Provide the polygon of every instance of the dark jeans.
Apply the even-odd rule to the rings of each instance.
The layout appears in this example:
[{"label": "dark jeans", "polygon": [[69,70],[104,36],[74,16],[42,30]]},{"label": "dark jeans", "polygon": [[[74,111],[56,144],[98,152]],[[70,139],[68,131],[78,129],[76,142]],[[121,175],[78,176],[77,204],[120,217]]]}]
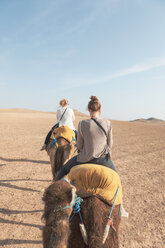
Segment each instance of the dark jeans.
[{"label": "dark jeans", "polygon": [[52,130],[50,130],[47,135],[45,139],[44,145],[45,143],[47,146],[50,139],[52,132]]},{"label": "dark jeans", "polygon": [[77,159],[77,155],[73,157],[63,166],[62,167],[58,175],[57,176],[56,180],[59,180],[69,173],[72,167],[76,166],[76,165],[89,163],[102,165],[114,170],[115,172],[116,170],[116,169],[112,161],[113,160],[107,159],[107,158],[106,154],[105,157],[95,158],[90,161],[86,162],[87,163],[82,162],[78,162]]},{"label": "dark jeans", "polygon": [[72,130],[75,132],[75,137],[77,141],[77,130]]},{"label": "dark jeans", "polygon": [[115,171],[116,171],[116,169],[111,159],[107,159],[106,155],[105,157],[95,158],[87,163],[98,164],[99,164],[107,167]]}]

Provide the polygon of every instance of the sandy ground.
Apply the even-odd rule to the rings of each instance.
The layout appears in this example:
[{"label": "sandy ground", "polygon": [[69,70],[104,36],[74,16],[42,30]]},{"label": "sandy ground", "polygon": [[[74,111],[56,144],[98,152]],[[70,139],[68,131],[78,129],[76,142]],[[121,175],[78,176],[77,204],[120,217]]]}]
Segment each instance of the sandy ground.
[{"label": "sandy ground", "polygon": [[[49,159],[46,153],[40,151],[44,138],[48,131],[55,121],[55,115],[51,113],[24,111],[4,111],[0,110],[0,185],[1,189],[0,214],[0,246],[4,247],[23,248],[42,248],[42,228],[43,224],[41,218],[43,212],[42,195],[43,191],[51,182],[52,177],[50,168]],[[124,205],[129,214],[129,219],[122,218],[120,230],[120,248],[161,248],[165,247],[165,201],[164,194],[165,186],[165,125],[149,123],[112,121],[114,137],[114,144],[112,152],[113,161],[121,178],[124,196]],[[78,115],[75,124],[77,128],[78,121],[84,116]]]}]

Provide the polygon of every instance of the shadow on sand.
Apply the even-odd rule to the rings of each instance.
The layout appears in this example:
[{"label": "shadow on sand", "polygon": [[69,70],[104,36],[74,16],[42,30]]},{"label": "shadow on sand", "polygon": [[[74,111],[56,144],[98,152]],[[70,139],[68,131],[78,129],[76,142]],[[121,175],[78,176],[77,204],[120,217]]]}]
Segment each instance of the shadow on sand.
[{"label": "shadow on sand", "polygon": [[17,210],[13,210],[2,208],[0,208],[0,213],[1,213],[5,215],[6,213],[6,215],[19,214],[24,214],[28,213],[26,214],[31,213],[41,213],[45,211],[41,210],[28,210],[30,211],[26,210],[19,211]]},{"label": "shadow on sand", "polygon": [[12,188],[25,191],[37,192],[41,192],[42,191],[32,189],[30,188],[21,187],[13,185],[9,183],[6,183],[0,182],[0,186],[10,188]]},{"label": "shadow on sand", "polygon": [[40,241],[36,240],[26,240],[12,239],[7,239],[3,240],[0,240],[0,246],[10,245],[23,244],[42,244],[42,241],[38,240]]},{"label": "shadow on sand", "polygon": [[7,164],[0,164],[0,166],[5,166]]},{"label": "shadow on sand", "polygon": [[[50,162],[49,161],[37,160],[29,160],[25,158],[19,159],[12,158],[14,159],[0,157],[0,160],[8,162],[28,162],[40,164],[50,164]],[[3,165],[5,165],[4,163]]]},{"label": "shadow on sand", "polygon": [[39,228],[41,231],[43,227],[40,225],[26,223],[15,221],[9,220],[2,218],[0,218],[0,223],[11,224],[16,225],[20,225],[34,227]]},{"label": "shadow on sand", "polygon": [[12,179],[0,180],[0,182],[10,182],[23,181],[29,181],[42,182],[50,182],[53,180],[48,180],[38,179],[34,179],[26,178],[24,179]]}]

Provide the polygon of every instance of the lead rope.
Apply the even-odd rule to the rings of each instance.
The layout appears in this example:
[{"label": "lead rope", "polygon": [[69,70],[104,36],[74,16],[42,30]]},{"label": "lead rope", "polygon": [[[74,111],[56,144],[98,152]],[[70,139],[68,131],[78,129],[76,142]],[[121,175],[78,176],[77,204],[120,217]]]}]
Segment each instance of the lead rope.
[{"label": "lead rope", "polygon": [[73,213],[69,220],[69,222],[71,222],[75,215],[78,213],[81,221],[82,224],[83,222],[83,221],[80,210],[81,210],[81,202],[84,200],[76,195],[75,196],[75,203],[73,207]]},{"label": "lead rope", "polygon": [[113,225],[113,221],[111,217],[115,202],[116,198],[118,193],[119,187],[118,187],[116,192],[112,207],[111,208],[110,214],[109,214],[107,223],[103,234],[103,239],[102,243],[104,244],[107,238],[109,231],[110,227],[115,231],[116,231],[115,227]]},{"label": "lead rope", "polygon": [[[80,196],[79,198],[76,194],[75,199],[75,203],[73,207],[73,213],[69,220],[69,222],[71,222],[76,214],[78,213],[80,218],[81,223],[79,223],[80,231],[84,241],[86,245],[88,244],[87,239],[87,234],[84,223],[83,224],[83,219],[81,213],[81,204],[83,201],[83,200]],[[72,185],[74,185],[74,181],[72,179]]]},{"label": "lead rope", "polygon": [[50,144],[49,148],[50,150],[53,146],[53,145],[57,143],[57,139],[55,138],[51,144]]}]

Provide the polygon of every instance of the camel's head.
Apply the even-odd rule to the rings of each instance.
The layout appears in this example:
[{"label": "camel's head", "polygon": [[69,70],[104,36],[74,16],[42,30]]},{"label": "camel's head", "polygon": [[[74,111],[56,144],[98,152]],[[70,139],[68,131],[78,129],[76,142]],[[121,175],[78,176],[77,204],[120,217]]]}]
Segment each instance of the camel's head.
[{"label": "camel's head", "polygon": [[[66,216],[65,213],[66,213],[69,217],[72,211],[72,205],[74,201],[75,197],[76,188],[74,186],[67,182],[62,180],[59,181],[56,181],[47,188],[45,192],[43,198],[44,203],[45,201],[45,213],[43,217],[46,219],[49,218],[50,212],[51,214],[53,210],[53,213],[57,212],[59,216]],[[69,208],[64,208],[67,207]]]}]

